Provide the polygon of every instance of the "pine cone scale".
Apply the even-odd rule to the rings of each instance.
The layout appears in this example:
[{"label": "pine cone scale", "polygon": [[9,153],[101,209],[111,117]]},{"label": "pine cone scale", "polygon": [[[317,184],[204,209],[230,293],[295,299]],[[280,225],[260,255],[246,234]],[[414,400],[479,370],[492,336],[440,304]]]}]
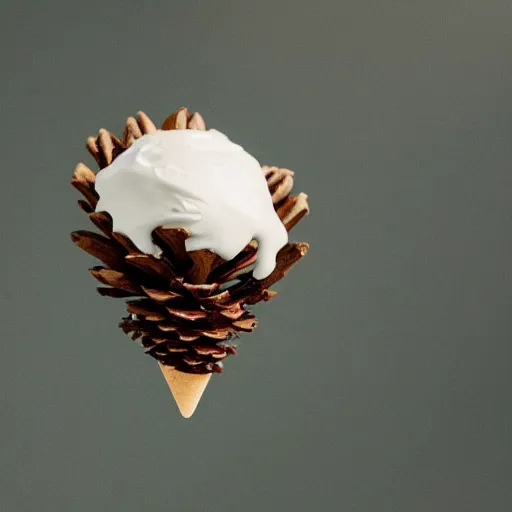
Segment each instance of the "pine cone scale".
[{"label": "pine cone scale", "polygon": [[93,211],[99,199],[99,196],[94,187],[95,177],[94,172],[83,163],[79,163],[75,169],[71,183],[85,198]]},{"label": "pine cone scale", "polygon": [[141,294],[142,289],[138,283],[128,278],[124,273],[103,267],[95,267],[89,270],[94,277],[103,284],[110,286],[117,289],[138,294]]},{"label": "pine cone scale", "polygon": [[73,232],[71,236],[74,243],[82,249],[98,259],[111,268],[119,267],[124,264],[125,251],[111,240],[100,235],[89,231],[82,230]]},{"label": "pine cone scale", "polygon": [[126,256],[125,260],[127,264],[132,266],[141,271],[148,276],[156,277],[163,282],[170,283],[177,275],[166,261],[162,259],[158,259],[151,255],[145,254],[130,254]]},{"label": "pine cone scale", "polygon": [[171,300],[179,298],[183,298],[183,296],[176,292],[169,290],[163,290],[153,289],[142,286],[144,293],[151,299],[157,302],[167,302]]},{"label": "pine cone scale", "polygon": [[130,292],[125,291],[120,289],[109,287],[98,287],[97,290],[99,294],[106,297],[117,298],[127,298],[136,296],[140,295],[138,293]]}]

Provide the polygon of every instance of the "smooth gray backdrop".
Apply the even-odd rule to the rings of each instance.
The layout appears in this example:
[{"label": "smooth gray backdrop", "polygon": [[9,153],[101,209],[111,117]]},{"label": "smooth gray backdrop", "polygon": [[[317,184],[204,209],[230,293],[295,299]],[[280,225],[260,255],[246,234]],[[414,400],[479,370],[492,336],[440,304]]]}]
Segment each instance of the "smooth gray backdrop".
[{"label": "smooth gray backdrop", "polygon": [[[499,0],[293,1],[3,1],[0,8],[1,196],[1,337],[0,509],[7,512],[314,511],[410,512],[507,511],[512,507],[511,415],[512,253],[512,2]],[[225,374],[214,377],[193,420],[182,420],[154,362],[116,328],[124,304],[95,295],[95,282],[86,269],[95,262],[71,243],[68,232],[89,226],[76,205],[78,194],[67,184],[77,161],[90,162],[83,141],[101,127],[121,132],[125,118],[142,108],[159,121],[182,104],[201,112],[209,122],[254,153],[262,162],[296,169],[296,188],[309,194],[313,213],[293,233],[294,239],[310,241],[311,251],[279,287],[279,298],[257,309],[262,325],[254,335],[243,338],[239,356],[227,360]]]}]

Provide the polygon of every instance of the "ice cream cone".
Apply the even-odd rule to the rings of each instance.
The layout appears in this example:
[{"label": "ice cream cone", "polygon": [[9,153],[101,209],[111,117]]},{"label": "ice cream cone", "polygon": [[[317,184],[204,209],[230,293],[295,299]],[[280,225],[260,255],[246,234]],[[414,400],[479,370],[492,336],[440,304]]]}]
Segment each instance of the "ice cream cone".
[{"label": "ice cream cone", "polygon": [[211,377],[212,373],[204,374],[193,374],[181,372],[165,365],[159,364],[162,372],[171,391],[179,409],[183,417],[190,418],[193,414]]},{"label": "ice cream cone", "polygon": [[[258,242],[262,242],[262,228],[248,230],[242,218],[262,220],[259,215],[240,217],[240,226],[230,227],[232,221],[231,202],[244,206],[244,197],[250,199],[248,206],[259,204],[253,201],[252,185],[245,185],[237,162],[232,181],[220,187],[221,182],[213,180],[215,187],[206,189],[202,180],[195,180],[195,172],[205,172],[213,162],[201,160],[204,152],[196,147],[193,152],[199,160],[167,190],[178,193],[187,183],[194,198],[197,183],[206,196],[220,196],[213,202],[214,210],[222,215],[219,223],[211,217],[212,231],[219,232],[219,243],[234,243],[230,250],[222,250],[223,257],[211,248],[214,247],[205,228],[204,234],[208,243],[195,245],[192,221],[178,222],[175,216],[166,224],[169,198],[166,194],[163,206],[158,202],[163,192],[158,183],[154,188],[135,187],[129,173],[119,173],[119,188],[113,187],[112,194],[101,192],[103,176],[109,175],[109,171],[102,172],[114,163],[111,171],[119,167],[114,161],[121,155],[141,184],[152,178],[156,163],[135,142],[144,136],[151,148],[163,136],[146,114],[139,112],[136,118],[128,117],[122,139],[102,128],[97,136],[89,137],[87,147],[103,174],[98,174],[84,164],[78,164],[70,182],[84,196],[77,203],[101,233],[83,230],[72,233],[73,242],[104,265],[94,266],[89,272],[101,283],[97,290],[102,296],[127,300],[127,314],[118,325],[134,341],[139,341],[145,353],[157,360],[181,413],[185,418],[192,416],[213,373],[221,373],[227,356],[235,355],[239,334],[253,332],[258,322],[250,307],[262,301],[267,301],[278,293],[270,289],[307,253],[307,243],[286,243],[276,254],[274,271],[259,280],[255,265],[265,259],[264,243],[250,242],[242,249],[242,241],[249,238],[239,234],[243,231],[253,236],[258,231]],[[261,169],[272,201],[273,208],[287,231],[290,231],[309,211],[306,194],[292,195],[293,171],[265,165]],[[162,130],[207,130],[203,118],[182,108],[164,120]],[[139,215],[134,215],[135,204],[145,214],[145,205],[164,207],[166,216],[159,216],[157,209],[154,217],[158,222],[142,222]],[[254,159],[247,160],[250,183],[262,183]],[[275,221],[265,190],[260,186],[262,209]],[[137,154],[153,171],[138,175]],[[193,134],[194,141],[213,138],[212,133]],[[133,201],[120,194],[123,190],[133,194]],[[146,228],[142,237],[136,229],[140,224]],[[238,160],[242,148],[240,147],[232,154]],[[216,139],[219,147],[231,142]],[[135,229],[132,241],[126,229]],[[110,197],[113,202],[111,209],[105,202]],[[169,151],[169,158],[182,153]],[[283,234],[276,221],[271,224]],[[184,134],[176,134],[176,143]],[[149,227],[159,226],[149,234]],[[127,228],[119,229],[126,222]],[[189,211],[189,207],[177,211]]]}]

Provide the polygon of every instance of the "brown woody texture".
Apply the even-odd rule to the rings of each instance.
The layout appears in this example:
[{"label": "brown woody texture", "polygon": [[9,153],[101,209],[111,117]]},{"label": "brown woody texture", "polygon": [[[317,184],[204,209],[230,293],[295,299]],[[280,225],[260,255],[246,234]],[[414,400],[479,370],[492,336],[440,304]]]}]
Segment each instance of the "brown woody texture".
[{"label": "brown woody texture", "polygon": [[[120,323],[120,328],[134,340],[139,340],[147,353],[163,364],[185,373],[209,373],[222,371],[222,360],[231,354],[236,354],[236,342],[241,332],[252,332],[258,323],[254,315],[247,307],[275,296],[276,292],[270,290],[306,252],[309,246],[305,243],[289,243],[278,253],[276,268],[267,278],[258,281],[252,277],[253,265],[257,255],[257,243],[253,241],[232,260],[226,261],[209,250],[186,252],[185,241],[189,235],[184,229],[155,229],[152,235],[155,243],[162,251],[158,257],[140,252],[127,236],[113,231],[111,216],[106,212],[95,212],[99,196],[95,189],[95,172],[81,162],[75,169],[71,183],[82,195],[79,205],[102,234],[89,231],[75,231],[70,235],[75,244],[101,261],[102,265],[91,268],[90,272],[102,285],[97,290],[103,296],[127,299],[127,315]],[[309,211],[306,194],[292,195],[293,171],[272,166],[263,166],[262,171],[266,179],[276,212],[289,232]],[[87,147],[101,169],[107,166],[141,136],[155,132],[158,128],[146,114],[139,112],[137,116],[127,119],[122,139],[102,128],[98,136],[87,139]],[[206,124],[200,115],[181,108],[164,121],[161,130],[185,129],[206,130]]]}]

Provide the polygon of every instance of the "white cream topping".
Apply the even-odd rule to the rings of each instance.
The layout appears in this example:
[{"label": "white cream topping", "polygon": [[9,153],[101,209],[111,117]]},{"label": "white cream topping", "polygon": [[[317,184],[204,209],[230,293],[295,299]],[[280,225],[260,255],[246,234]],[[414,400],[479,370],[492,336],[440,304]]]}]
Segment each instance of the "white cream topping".
[{"label": "white cream topping", "polygon": [[97,173],[96,190],[101,195],[95,211],[106,211],[112,216],[114,230],[127,235],[142,252],[157,254],[160,250],[152,243],[151,232],[158,226],[186,228],[192,235],[186,242],[187,251],[210,249],[226,260],[232,259],[254,238],[258,243],[258,254],[253,274],[256,279],[263,279],[275,269],[276,253],[289,241],[286,230],[275,212],[267,184],[258,161],[238,145],[216,130],[161,130],[138,139],[110,165]]}]

